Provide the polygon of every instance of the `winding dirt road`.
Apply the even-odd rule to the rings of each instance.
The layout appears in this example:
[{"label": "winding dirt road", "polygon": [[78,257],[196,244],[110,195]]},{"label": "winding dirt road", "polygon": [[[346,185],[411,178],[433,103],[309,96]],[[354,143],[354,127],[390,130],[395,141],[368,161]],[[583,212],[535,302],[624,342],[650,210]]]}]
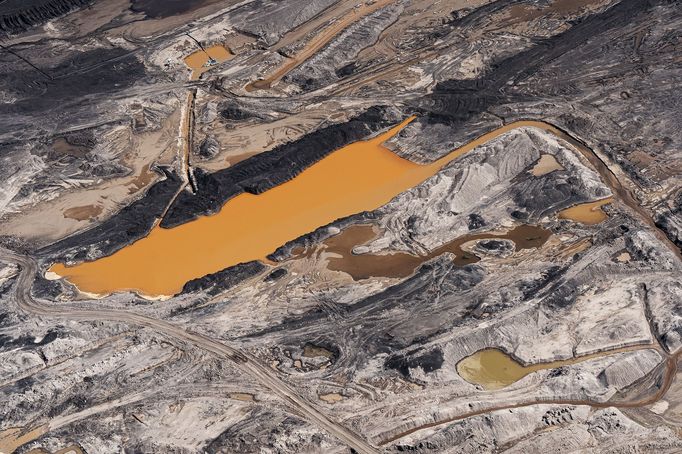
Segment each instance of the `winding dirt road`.
[{"label": "winding dirt road", "polygon": [[309,421],[324,429],[360,453],[376,453],[377,450],[360,437],[340,424],[333,421],[323,414],[314,406],[296,393],[276,376],[273,370],[261,364],[254,358],[234,348],[199,334],[189,332],[178,326],[167,322],[131,312],[107,309],[83,309],[64,306],[51,306],[34,299],[30,290],[38,270],[38,265],[34,259],[13,252],[4,248],[0,248],[0,260],[10,263],[15,263],[21,267],[14,290],[18,307],[23,311],[39,316],[63,318],[86,321],[108,321],[121,322],[149,328],[176,340],[190,343],[218,356],[232,360],[239,369],[258,381],[282,399]]},{"label": "winding dirt road", "polygon": [[[677,372],[678,363],[682,350],[672,353],[668,352],[657,336],[647,305],[644,309],[651,330],[651,336],[657,340],[658,345],[653,344],[648,347],[657,351],[664,357],[662,382],[657,391],[651,396],[628,402],[595,402],[583,400],[558,399],[554,400],[532,400],[505,405],[497,405],[461,414],[448,418],[413,427],[400,433],[388,436],[378,441],[378,445],[383,446],[418,431],[479,415],[501,410],[518,408],[541,404],[572,405],[587,405],[598,408],[614,407],[619,408],[634,408],[653,404],[659,400],[665,395],[672,384]],[[604,161],[587,145],[567,132],[551,124],[541,121],[530,120],[510,123],[496,130],[513,127],[530,126],[542,129],[566,141],[579,153],[584,157],[599,174],[603,181],[610,187],[617,199],[624,205],[642,222],[650,228],[659,240],[663,244],[674,254],[678,261],[682,261],[682,255],[680,250],[655,223],[649,214],[641,205],[634,194],[626,187]]]},{"label": "winding dirt road", "polygon": [[[585,400],[567,399],[532,399],[505,405],[495,405],[468,412],[463,413],[444,419],[416,426],[397,434],[388,436],[378,441],[379,446],[383,446],[419,431],[426,429],[480,415],[490,413],[495,411],[513,409],[543,404],[567,406],[565,405],[588,406],[595,408],[637,408],[652,404],[660,400],[666,394],[673,382],[677,369],[677,363],[681,352],[670,354],[653,344],[644,346],[643,349],[650,348],[659,352],[666,359],[662,364],[665,369],[662,383],[656,392],[650,396],[632,401],[620,402],[605,401],[601,402]],[[612,352],[604,352],[608,354]]]}]

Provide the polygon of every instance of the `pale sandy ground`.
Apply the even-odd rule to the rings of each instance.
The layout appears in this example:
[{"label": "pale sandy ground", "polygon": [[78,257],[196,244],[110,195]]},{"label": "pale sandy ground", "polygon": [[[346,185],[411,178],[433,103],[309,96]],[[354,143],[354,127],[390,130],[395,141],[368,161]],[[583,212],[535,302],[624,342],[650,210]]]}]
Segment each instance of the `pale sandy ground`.
[{"label": "pale sandy ground", "polygon": [[[179,117],[179,111],[166,120],[160,130],[136,135],[127,130],[123,136],[122,143],[128,150],[120,158],[121,163],[132,169],[129,175],[83,188],[75,188],[61,194],[55,199],[39,203],[23,212],[9,217],[3,224],[3,233],[29,240],[39,239],[43,242],[51,242],[88,227],[98,220],[106,218],[142,194],[149,185],[161,178],[158,174],[147,169],[156,164],[171,164],[177,154],[177,136]],[[98,215],[87,219],[77,220],[72,210],[88,206],[97,207]]]}]

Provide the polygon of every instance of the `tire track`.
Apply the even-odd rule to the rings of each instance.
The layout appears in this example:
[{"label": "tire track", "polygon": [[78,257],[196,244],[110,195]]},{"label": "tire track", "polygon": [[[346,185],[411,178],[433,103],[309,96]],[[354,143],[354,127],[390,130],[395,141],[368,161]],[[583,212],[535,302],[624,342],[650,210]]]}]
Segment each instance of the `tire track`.
[{"label": "tire track", "polygon": [[149,328],[176,340],[189,343],[218,356],[232,360],[239,369],[259,382],[287,403],[309,421],[326,430],[359,453],[373,454],[379,452],[366,441],[342,425],[329,419],[312,404],[297,394],[276,376],[272,370],[258,362],[255,358],[232,347],[197,333],[193,333],[173,324],[146,316],[129,312],[109,309],[87,309],[58,306],[50,306],[34,299],[30,290],[38,270],[37,262],[32,258],[20,255],[0,247],[0,260],[18,264],[21,269],[14,288],[15,295],[18,306],[21,310],[37,316],[64,318],[71,320],[91,321],[96,320],[121,322]]}]

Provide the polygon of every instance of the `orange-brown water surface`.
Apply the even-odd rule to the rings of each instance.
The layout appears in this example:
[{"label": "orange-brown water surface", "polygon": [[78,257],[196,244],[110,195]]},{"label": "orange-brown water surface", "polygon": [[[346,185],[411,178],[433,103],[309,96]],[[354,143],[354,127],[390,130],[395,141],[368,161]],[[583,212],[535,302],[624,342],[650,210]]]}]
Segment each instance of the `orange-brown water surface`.
[{"label": "orange-brown water surface", "polygon": [[612,203],[613,199],[614,198],[610,197],[596,201],[580,204],[564,210],[560,211],[558,215],[560,219],[568,219],[589,225],[595,225],[607,219],[607,214],[602,210],[602,206]]},{"label": "orange-brown water surface", "polygon": [[428,165],[420,165],[399,157],[383,146],[383,142],[395,135],[409,120],[370,140],[357,142],[341,148],[307,169],[290,181],[258,195],[242,194],[228,201],[219,212],[171,229],[154,228],[148,236],[107,257],[73,266],[55,265],[49,270],[66,278],[84,292],[104,294],[122,290],[134,290],[146,296],[159,296],[177,294],[186,282],[243,262],[262,259],[281,245],[341,217],[378,208],[400,193],[422,182],[449,162],[476,147],[512,129],[524,126],[545,127],[540,122],[526,121],[512,123],[488,133]]},{"label": "orange-brown water surface", "polygon": [[227,49],[221,45],[215,45],[202,50],[197,51],[187,56],[184,60],[185,64],[193,70],[189,80],[198,80],[202,74],[211,68],[211,66],[206,66],[211,58],[217,63],[218,63],[228,60],[233,57],[233,54]]}]

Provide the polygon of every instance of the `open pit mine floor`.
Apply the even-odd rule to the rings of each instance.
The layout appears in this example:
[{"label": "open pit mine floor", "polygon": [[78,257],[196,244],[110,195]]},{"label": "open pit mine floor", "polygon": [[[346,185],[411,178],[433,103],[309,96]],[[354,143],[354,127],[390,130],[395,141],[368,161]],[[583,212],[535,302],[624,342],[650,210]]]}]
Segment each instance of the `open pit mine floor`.
[{"label": "open pit mine floor", "polygon": [[[119,291],[131,290],[152,298],[168,297],[180,292],[186,282],[244,262],[262,260],[280,246],[337,219],[365,211],[375,210],[402,192],[420,183],[437,172],[453,160],[481,145],[516,128],[537,127],[554,133],[555,129],[545,123],[534,121],[519,121],[498,128],[454,150],[430,164],[420,165],[399,157],[382,145],[414,119],[411,118],[370,140],[358,142],[339,149],[313,165],[291,180],[261,194],[241,194],[228,201],[218,213],[169,229],[156,227],[150,234],[110,256],[76,265],[54,264],[49,271],[67,280],[87,294],[104,295]],[[448,251],[455,252],[459,244],[476,238],[464,239],[449,247],[440,248],[427,257],[410,259],[405,255],[392,257],[403,264],[390,266],[384,256],[377,264],[371,264],[377,257],[353,257],[370,270],[350,274],[360,279],[372,276],[404,277],[412,273],[419,263]],[[517,240],[519,248],[540,246],[544,241],[529,241],[528,238],[546,238],[547,234],[541,230],[530,232],[510,232],[508,238]],[[457,255],[460,264],[476,261],[468,258],[460,251]],[[591,214],[590,220],[600,215],[591,206],[586,208]],[[384,266],[401,270],[381,272]]]},{"label": "open pit mine floor", "polygon": [[223,453],[502,454],[571,452],[672,454],[682,452],[682,173],[681,3],[665,0],[0,0],[0,454]]}]

